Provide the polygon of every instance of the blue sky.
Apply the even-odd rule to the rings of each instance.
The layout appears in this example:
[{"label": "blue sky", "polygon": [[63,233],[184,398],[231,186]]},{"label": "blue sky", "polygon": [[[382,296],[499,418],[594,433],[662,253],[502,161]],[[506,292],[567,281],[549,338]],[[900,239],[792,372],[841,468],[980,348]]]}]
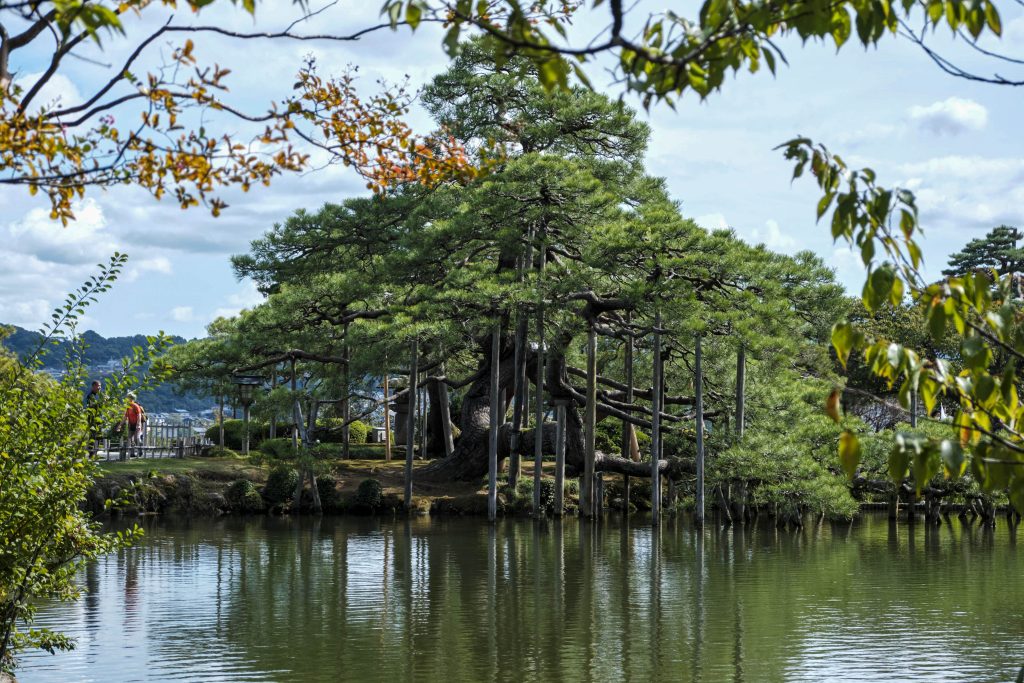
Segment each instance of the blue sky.
[{"label": "blue sky", "polygon": [[[1000,222],[1024,226],[1024,135],[1020,127],[1024,90],[969,82],[944,75],[917,46],[890,38],[878,49],[865,50],[851,43],[839,55],[828,45],[782,42],[790,66],[780,66],[778,76],[739,74],[705,102],[687,95],[674,110],[662,105],[641,114],[653,128],[648,170],[665,178],[687,215],[708,227],[731,227],[744,239],[786,252],[809,248],[820,254],[849,288],[858,292],[862,274],[856,258],[842,245],[833,245],[826,226],[814,224],[816,195],[811,181],[790,182],[791,168],[773,147],[795,135],[807,135],[837,151],[853,164],[874,167],[883,183],[904,185],[917,192],[925,233],[926,268],[937,275],[949,253]],[[46,202],[19,189],[0,188],[0,321],[36,328],[57,303],[115,249],[131,255],[126,275],[89,313],[84,325],[108,336],[161,330],[190,337],[201,336],[210,320],[255,304],[261,299],[250,283],[235,281],[227,258],[295,210],[364,193],[362,180],[339,166],[285,178],[247,194],[224,192],[230,207],[217,219],[201,208],[182,211],[169,201],[158,203],[143,191],[124,186],[90,194],[78,207],[79,220],[65,229],[49,220]],[[413,35],[385,31],[355,43],[231,43],[205,36],[196,40],[197,58],[229,66],[233,101],[255,108],[287,94],[304,56],[314,54],[325,73],[357,63],[362,86],[370,93],[379,77],[394,82],[407,75],[415,87],[446,67],[438,30],[428,25]],[[353,30],[376,22],[378,4],[341,1],[300,28],[307,32]],[[108,76],[108,69],[80,60],[46,94],[70,103]],[[1024,58],[1024,9],[1004,3],[1002,51]],[[254,23],[258,30],[282,29],[296,17],[290,3],[264,3]],[[193,19],[180,12],[178,20],[252,29],[253,20],[227,6]],[[46,53],[23,56],[14,66],[26,80],[42,69]],[[936,44],[989,72],[993,69],[939,35]],[[164,17],[128,21],[129,36],[139,36]],[[123,45],[113,38],[99,60],[116,63]],[[169,47],[157,45],[147,57],[153,65]],[[430,122],[417,110],[412,118],[425,133]],[[138,112],[120,111],[117,116],[134,118]],[[638,12],[661,6],[647,1]]]}]

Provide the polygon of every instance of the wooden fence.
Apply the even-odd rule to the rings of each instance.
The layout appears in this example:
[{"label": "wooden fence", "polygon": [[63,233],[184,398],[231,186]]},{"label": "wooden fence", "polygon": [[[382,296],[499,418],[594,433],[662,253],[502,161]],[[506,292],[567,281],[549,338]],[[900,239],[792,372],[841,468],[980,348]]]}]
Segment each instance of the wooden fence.
[{"label": "wooden fence", "polygon": [[98,445],[99,455],[107,460],[124,460],[130,457],[153,458],[175,457],[179,458],[200,456],[203,450],[213,446],[212,442],[204,436],[196,434],[191,426],[172,424],[157,424],[151,423],[147,425],[141,447],[135,447],[130,454],[127,439],[107,439]]}]

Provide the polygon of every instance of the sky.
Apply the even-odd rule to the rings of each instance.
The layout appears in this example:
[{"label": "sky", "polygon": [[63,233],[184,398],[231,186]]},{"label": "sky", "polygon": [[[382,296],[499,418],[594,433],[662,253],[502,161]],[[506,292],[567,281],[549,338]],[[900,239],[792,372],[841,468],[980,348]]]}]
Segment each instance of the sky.
[{"label": "sky", "polygon": [[[674,109],[661,104],[639,114],[652,128],[647,171],[664,179],[686,215],[707,228],[731,228],[744,240],[790,254],[807,248],[819,254],[851,292],[859,292],[864,276],[858,259],[845,245],[832,243],[827,224],[815,224],[816,187],[809,178],[791,182],[792,168],[775,146],[803,134],[841,154],[851,165],[875,168],[882,184],[905,186],[918,194],[927,274],[938,275],[950,253],[999,224],[1024,225],[1024,134],[1020,127],[1024,90],[972,82],[943,74],[915,44],[890,38],[875,50],[849,43],[839,54],[829,45],[781,42],[790,65],[779,65],[777,75],[740,73],[704,102],[688,93]],[[164,331],[189,338],[203,336],[209,321],[257,304],[262,298],[251,283],[235,279],[228,259],[293,212],[366,193],[363,181],[347,168],[333,166],[279,178],[268,188],[221,192],[230,206],[216,219],[203,207],[183,211],[172,201],[157,202],[147,192],[126,186],[89,192],[76,206],[77,221],[65,228],[49,219],[49,205],[41,194],[31,198],[23,188],[0,187],[0,321],[37,329],[56,305],[116,250],[130,256],[124,277],[88,311],[81,327],[108,336]],[[257,111],[290,93],[295,74],[305,57],[314,56],[324,75],[357,65],[362,92],[373,93],[379,78],[394,84],[406,77],[415,89],[447,66],[439,28],[424,25],[416,32],[382,30],[356,42],[240,42],[203,35],[195,40],[197,59],[230,67],[230,101]],[[75,104],[109,77],[110,68],[97,63],[116,64],[129,45],[168,17],[159,8],[150,16],[126,21],[127,39],[110,38],[86,60],[76,60],[49,86],[44,98]],[[261,3],[254,19],[225,3],[196,17],[180,11],[173,21],[263,31],[286,28],[299,14],[288,2]],[[295,28],[304,33],[347,32],[377,23],[379,3],[312,1],[311,8],[325,10]],[[1004,36],[998,49],[1024,58],[1024,8],[1004,2]],[[934,44],[986,73],[1014,67],[986,62],[939,33]],[[45,50],[14,57],[15,77],[28,82],[44,69],[49,53]],[[172,45],[156,42],[143,58],[154,67]],[[604,92],[618,94],[597,64],[591,78]],[[416,108],[410,118],[419,132],[429,132],[430,120]],[[664,6],[646,0],[634,10],[635,20]],[[121,109],[114,116],[133,120],[139,112]],[[222,128],[242,132],[234,122],[224,121]],[[575,30],[589,29],[586,19]]]}]

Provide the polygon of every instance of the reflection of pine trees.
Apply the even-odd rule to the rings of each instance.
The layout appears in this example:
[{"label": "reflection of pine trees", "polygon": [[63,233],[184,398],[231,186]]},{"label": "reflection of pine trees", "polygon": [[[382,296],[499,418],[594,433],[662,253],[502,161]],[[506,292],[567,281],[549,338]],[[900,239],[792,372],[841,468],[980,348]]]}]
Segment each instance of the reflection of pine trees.
[{"label": "reflection of pine trees", "polygon": [[[1007,608],[1024,602],[1024,586],[1003,579],[1015,575],[1015,550],[1001,534],[965,526],[908,528],[872,516],[855,526],[820,524],[797,533],[782,533],[772,526],[710,527],[700,534],[678,519],[668,518],[658,534],[613,515],[597,525],[568,521],[502,521],[493,526],[462,519],[381,520],[373,518],[237,518],[192,522],[163,520],[147,523],[147,540],[128,554],[98,564],[84,578],[95,594],[85,604],[99,610],[97,624],[87,620],[88,629],[122,628],[131,573],[136,577],[136,613],[144,616],[144,630],[135,634],[158,667],[173,661],[183,671],[232,671],[234,677],[285,681],[438,680],[676,680],[731,681],[806,680],[837,661],[869,668],[925,655],[940,657],[955,671],[993,670],[994,648],[1008,648]],[[949,579],[970,566],[979,580],[966,583]],[[970,631],[978,636],[962,641],[941,636]],[[946,650],[939,656],[929,639],[941,639]],[[901,653],[884,649],[897,642]]]}]

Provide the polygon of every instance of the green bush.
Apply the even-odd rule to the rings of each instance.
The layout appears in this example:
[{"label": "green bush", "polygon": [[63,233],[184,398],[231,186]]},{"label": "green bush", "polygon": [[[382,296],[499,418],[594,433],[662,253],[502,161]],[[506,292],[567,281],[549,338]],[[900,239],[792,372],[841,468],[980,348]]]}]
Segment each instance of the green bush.
[{"label": "green bush", "polygon": [[232,510],[245,513],[261,512],[264,508],[264,501],[256,487],[251,481],[242,479],[232,482],[227,489],[225,493],[225,497]]},{"label": "green bush", "polygon": [[[244,420],[229,419],[224,421],[225,447],[235,450],[242,450],[245,431]],[[269,436],[269,425],[250,420],[249,428],[250,434],[250,449],[257,449],[261,442]],[[215,444],[219,444],[219,426],[215,424],[206,430],[206,437]]]},{"label": "green bush", "polygon": [[261,442],[259,448],[260,452],[265,456],[272,459],[291,459],[297,456],[291,438],[276,438],[274,439],[267,439]]},{"label": "green bush", "polygon": [[230,448],[215,446],[207,452],[207,457],[237,457],[238,453]]},{"label": "green bush", "polygon": [[331,475],[327,474],[323,474],[316,477],[316,482],[323,509],[329,511],[335,511],[339,507],[340,499],[339,493],[337,487],[337,479]]},{"label": "green bush", "polygon": [[371,478],[362,481],[359,485],[356,492],[354,502],[357,507],[369,511],[373,511],[379,508],[381,504],[383,496],[383,487],[379,481]]},{"label": "green bush", "polygon": [[288,465],[281,464],[273,468],[269,474],[263,492],[263,496],[270,505],[276,505],[291,500],[299,479],[299,474],[294,468]]},{"label": "green bush", "polygon": [[[595,435],[596,450],[613,455],[620,455],[622,450],[622,421],[609,418],[597,423]],[[639,449],[642,456],[649,453],[651,445],[651,437],[638,429],[634,429]]]},{"label": "green bush", "polygon": [[350,444],[363,444],[367,443],[368,435],[371,428],[368,424],[359,420],[356,420],[349,425],[350,435]]},{"label": "green bush", "polygon": [[[343,443],[343,433],[342,426],[345,421],[340,418],[328,418],[318,422],[317,438],[324,443]],[[359,420],[355,420],[349,424],[349,444],[365,444],[370,430],[369,425]]]}]

